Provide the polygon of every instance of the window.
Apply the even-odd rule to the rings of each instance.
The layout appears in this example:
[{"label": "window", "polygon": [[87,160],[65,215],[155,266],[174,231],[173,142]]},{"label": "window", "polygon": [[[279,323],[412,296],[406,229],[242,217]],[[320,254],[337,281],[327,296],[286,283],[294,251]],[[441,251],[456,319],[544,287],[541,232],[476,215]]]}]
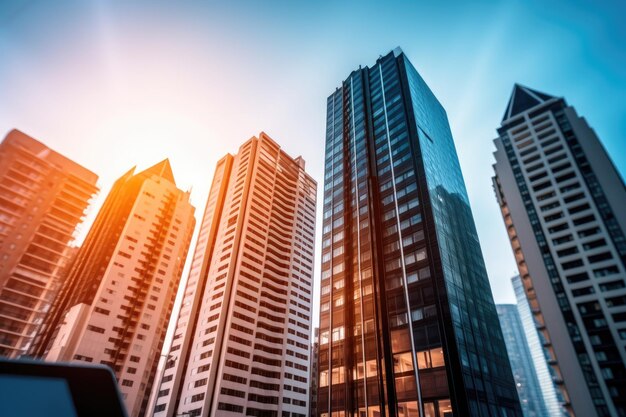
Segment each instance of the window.
[{"label": "window", "polygon": [[553,226],[548,229],[549,233],[554,233],[568,229],[568,225],[567,223],[563,223],[558,225]]},{"label": "window", "polygon": [[385,266],[385,271],[388,272],[397,269],[401,267],[401,262],[400,258],[397,258],[393,259],[386,261]]},{"label": "window", "polygon": [[321,370],[319,374],[319,387],[325,387],[329,385],[329,374],[328,370]]},{"label": "window", "polygon": [[547,211],[556,208],[560,206],[560,203],[557,201],[543,206],[539,209],[542,211]]},{"label": "window", "polygon": [[561,193],[566,193],[573,190],[580,188],[580,183],[577,182],[570,185],[559,188]]},{"label": "window", "polygon": [[626,287],[626,284],[621,280],[615,280],[617,281],[612,281],[604,284],[600,284],[600,287],[601,291],[609,291]]},{"label": "window", "polygon": [[204,399],[205,395],[205,393],[198,393],[200,394],[196,394],[191,397],[191,403],[200,401]]},{"label": "window", "polygon": [[425,267],[418,270],[419,280],[423,280],[431,277],[429,267]]},{"label": "window", "polygon": [[562,212],[558,212],[558,213],[553,214],[545,217],[545,221],[548,222],[550,222],[559,219],[563,217],[563,213]]},{"label": "window", "polygon": [[547,193],[546,193],[539,195],[536,197],[538,201],[542,201],[555,196],[555,193],[553,192],[549,192]]},{"label": "window", "polygon": [[405,262],[408,266],[415,263],[426,259],[426,249],[421,249],[421,250],[410,253],[406,255],[405,256]]},{"label": "window", "polygon": [[344,366],[338,366],[340,367],[333,368],[332,370],[331,379],[332,377],[331,383],[336,384],[345,382],[345,375]]},{"label": "window", "polygon": [[614,377],[613,373],[611,368],[602,368],[601,370],[603,378],[606,379],[613,379]]},{"label": "window", "polygon": [[573,240],[573,236],[569,234],[558,238],[556,238],[552,240],[554,245],[557,245],[568,242]]},{"label": "window", "polygon": [[597,263],[603,261],[612,259],[612,256],[610,252],[605,252],[596,255],[590,256],[589,255],[588,259],[590,263]]},{"label": "window", "polygon": [[442,347],[421,351],[417,353],[418,368],[421,369],[441,367],[445,365],[445,362]]},{"label": "window", "polygon": [[344,328],[343,326],[339,326],[339,327],[333,329],[332,334],[332,340],[333,342],[341,340],[343,340],[345,336],[344,332]]},{"label": "window", "polygon": [[105,309],[99,308],[101,307],[95,307],[94,310],[94,312],[109,316],[108,315],[110,314],[110,311]]},{"label": "window", "polygon": [[606,241],[603,239],[599,239],[594,241],[593,241],[583,244],[583,249],[588,250],[604,246],[606,245]]},{"label": "window", "polygon": [[105,329],[96,326],[90,325],[88,325],[87,328],[87,330],[102,334],[105,332]]},{"label": "window", "polygon": [[567,203],[568,203],[584,198],[584,194],[582,193],[578,193],[565,198],[564,197],[564,202]]},{"label": "window", "polygon": [[243,406],[227,403],[219,402],[218,405],[218,409],[221,410],[228,411],[236,413],[243,413],[244,409],[244,407]]},{"label": "window", "polygon": [[572,246],[572,247],[567,248],[557,251],[557,255],[560,257],[567,256],[578,253],[578,249],[576,246]]},{"label": "window", "polygon": [[576,177],[576,175],[574,172],[570,172],[555,178],[558,184],[559,183],[563,182]]},{"label": "window", "polygon": [[578,232],[579,237],[584,237],[591,236],[600,232],[600,230],[598,227],[595,227],[587,229]]},{"label": "window", "polygon": [[618,270],[617,266],[613,265],[614,266],[610,266],[593,270],[594,276],[595,277],[597,278],[606,276],[619,273],[619,268]]},{"label": "window", "polygon": [[393,358],[394,364],[394,373],[399,373],[411,371],[413,370],[413,360],[411,351],[405,353],[395,354]]},{"label": "window", "polygon": [[563,263],[561,267],[565,270],[571,269],[582,266],[583,265],[583,261],[579,259],[572,261]]},{"label": "window", "polygon": [[580,212],[584,211],[590,208],[589,204],[585,204],[587,203],[583,204],[568,209],[568,210],[571,215],[576,214]]},{"label": "window", "polygon": [[530,181],[533,182],[540,179],[544,178],[547,176],[547,172],[545,171],[534,175],[530,177],[529,178]]},{"label": "window", "polygon": [[435,305],[431,305],[420,308],[413,310],[411,314],[412,320],[413,321],[417,321],[421,320],[425,318],[436,316],[436,309]]},{"label": "window", "polygon": [[391,316],[389,322],[390,320],[390,326],[393,327],[398,327],[407,324],[407,317],[406,313],[399,313],[401,314],[396,314]]},{"label": "window", "polygon": [[569,283],[574,283],[583,281],[588,279],[589,278],[586,272],[582,272],[582,273],[575,274],[567,276],[566,278]]},{"label": "window", "polygon": [[194,387],[198,387],[203,386],[207,384],[208,380],[207,378],[205,378],[195,381],[193,385]]},{"label": "window", "polygon": [[334,306],[337,307],[343,306],[344,302],[344,298],[343,295],[340,296],[334,299]]}]

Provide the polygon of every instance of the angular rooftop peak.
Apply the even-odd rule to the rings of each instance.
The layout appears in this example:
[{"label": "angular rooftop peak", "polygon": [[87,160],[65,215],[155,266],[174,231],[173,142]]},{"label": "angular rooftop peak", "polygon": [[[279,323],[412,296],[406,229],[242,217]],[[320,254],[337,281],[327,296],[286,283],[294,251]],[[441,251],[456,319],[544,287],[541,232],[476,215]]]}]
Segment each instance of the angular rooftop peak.
[{"label": "angular rooftop peak", "polygon": [[156,175],[163,178],[168,180],[174,184],[175,184],[175,181],[172,169],[169,160],[167,158],[162,161],[156,164],[151,167],[146,169],[137,175],[145,174],[148,175]]},{"label": "angular rooftop peak", "polygon": [[502,120],[502,122],[516,115],[556,97],[534,90],[516,83],[514,86],[507,108]]}]

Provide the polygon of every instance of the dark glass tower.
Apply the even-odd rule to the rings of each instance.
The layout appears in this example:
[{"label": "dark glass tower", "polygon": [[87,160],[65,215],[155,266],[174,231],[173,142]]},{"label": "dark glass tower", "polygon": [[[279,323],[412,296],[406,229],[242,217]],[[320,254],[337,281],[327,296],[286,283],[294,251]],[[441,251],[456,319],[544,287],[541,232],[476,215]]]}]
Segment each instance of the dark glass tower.
[{"label": "dark glass tower", "polygon": [[328,99],[325,170],[320,330],[318,415],[330,417],[421,416],[522,416],[462,176],[445,111],[400,49],[378,59],[374,66],[355,70]]}]

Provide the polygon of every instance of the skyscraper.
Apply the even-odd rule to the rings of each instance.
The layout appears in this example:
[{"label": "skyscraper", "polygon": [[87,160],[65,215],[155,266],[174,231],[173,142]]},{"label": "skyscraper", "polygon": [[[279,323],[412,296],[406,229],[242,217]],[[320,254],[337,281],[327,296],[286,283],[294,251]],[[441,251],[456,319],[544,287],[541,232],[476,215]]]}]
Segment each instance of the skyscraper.
[{"label": "skyscraper", "polygon": [[165,334],[195,223],[194,208],[189,201],[189,193],[178,190],[168,161],[165,160],[135,175],[133,168],[116,181],[76,257],[50,313],[46,317],[42,331],[31,352],[35,356],[57,361],[79,361],[104,364],[112,368],[117,378],[129,415],[133,417],[144,415],[164,340]]},{"label": "skyscraper", "polygon": [[445,110],[400,49],[378,59],[374,66],[353,71],[327,101],[326,157],[323,211],[318,413],[323,417],[366,416],[522,416],[460,168]]},{"label": "skyscraper", "polygon": [[310,369],[309,384],[310,388],[309,399],[309,417],[317,417],[317,393],[319,370],[318,371],[319,345],[319,328],[315,328],[313,334],[313,339],[311,344],[310,357]]},{"label": "skyscraper", "polygon": [[303,417],[307,415],[309,389],[308,385],[315,216],[316,184],[306,172],[303,158],[291,158],[265,133],[244,142],[235,156],[228,154],[218,162],[207,202],[189,275],[164,375],[157,388],[155,416],[233,416],[237,415]]},{"label": "skyscraper", "polygon": [[515,255],[523,285],[550,363],[570,413],[577,416],[626,416],[626,270],[626,241],[624,234],[626,223],[626,192],[623,181],[593,130],[563,98],[554,97],[519,85],[515,85],[496,139],[494,186]]},{"label": "skyscraper", "polygon": [[0,145],[0,356],[17,357],[26,352],[41,321],[43,314],[47,311],[60,283],[62,272],[69,262],[73,251],[69,245],[91,199],[96,192],[97,175],[32,138],[17,130],[11,130]]},{"label": "skyscraper", "polygon": [[524,417],[549,417],[548,411],[545,405],[540,388],[539,383],[528,344],[516,305],[510,304],[499,304],[496,305],[505,342],[520,401],[521,406]]},{"label": "skyscraper", "polygon": [[536,328],[531,309],[525,294],[520,275],[517,275],[511,278],[516,298],[518,312],[531,356],[539,384],[540,391],[549,416],[554,417],[562,416],[569,417],[562,405],[563,399],[560,395],[560,391],[556,388],[555,380],[547,361],[547,356]]}]

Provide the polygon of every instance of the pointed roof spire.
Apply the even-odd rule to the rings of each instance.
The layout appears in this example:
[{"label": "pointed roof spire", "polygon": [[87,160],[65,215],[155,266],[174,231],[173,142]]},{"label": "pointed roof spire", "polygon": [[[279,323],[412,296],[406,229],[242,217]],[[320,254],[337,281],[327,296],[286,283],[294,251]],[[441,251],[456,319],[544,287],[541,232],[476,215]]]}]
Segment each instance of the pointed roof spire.
[{"label": "pointed roof spire", "polygon": [[556,98],[556,97],[534,90],[516,83],[514,86],[507,108],[502,121],[504,121],[518,114],[552,99]]},{"label": "pointed roof spire", "polygon": [[155,175],[161,177],[170,181],[175,185],[175,181],[169,159],[166,158],[162,161],[156,164],[151,167],[146,169],[137,175]]}]

